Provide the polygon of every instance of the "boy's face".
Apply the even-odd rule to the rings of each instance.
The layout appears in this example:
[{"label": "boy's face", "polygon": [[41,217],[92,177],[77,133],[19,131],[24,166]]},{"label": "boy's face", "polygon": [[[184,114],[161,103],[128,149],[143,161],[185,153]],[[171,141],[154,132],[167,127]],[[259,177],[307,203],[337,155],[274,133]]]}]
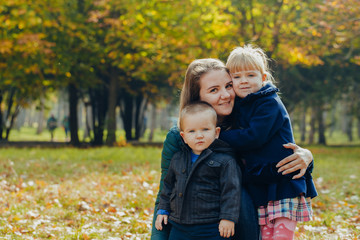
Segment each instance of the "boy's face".
[{"label": "boy's face", "polygon": [[201,112],[185,116],[182,121],[183,128],[180,134],[187,145],[191,148],[194,153],[198,155],[204,150],[209,147],[209,145],[213,142],[215,138],[218,138],[220,132],[220,128],[215,126],[216,124],[210,112]]},{"label": "boy's face", "polygon": [[234,90],[237,96],[241,98],[245,98],[248,94],[254,93],[260,90],[263,85],[264,80],[266,79],[266,75],[265,74],[261,74],[260,71],[256,70],[251,70],[249,71],[241,71],[233,73],[231,73],[231,75],[233,83]]}]

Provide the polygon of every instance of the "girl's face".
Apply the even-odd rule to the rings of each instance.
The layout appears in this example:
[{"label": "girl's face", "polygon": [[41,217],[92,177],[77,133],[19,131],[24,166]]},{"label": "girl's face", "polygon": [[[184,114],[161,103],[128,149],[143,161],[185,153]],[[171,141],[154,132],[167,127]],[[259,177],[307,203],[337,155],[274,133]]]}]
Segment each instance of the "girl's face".
[{"label": "girl's face", "polygon": [[200,100],[209,103],[215,110],[217,114],[220,118],[224,117],[230,114],[232,111],[234,104],[235,93],[233,89],[233,85],[232,80],[229,74],[224,70],[213,70],[203,75],[200,79]]},{"label": "girl's face", "polygon": [[258,91],[262,88],[264,80],[266,79],[266,74],[261,74],[261,72],[257,70],[250,70],[246,71],[241,71],[233,73],[231,73],[231,75],[234,87],[234,90],[237,96],[241,98],[245,98],[248,94],[254,93]]}]

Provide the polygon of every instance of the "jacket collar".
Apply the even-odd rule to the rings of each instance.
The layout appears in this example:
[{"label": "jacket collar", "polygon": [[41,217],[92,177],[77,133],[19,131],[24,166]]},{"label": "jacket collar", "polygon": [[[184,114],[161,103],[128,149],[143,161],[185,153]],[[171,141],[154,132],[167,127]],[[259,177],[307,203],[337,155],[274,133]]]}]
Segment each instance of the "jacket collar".
[{"label": "jacket collar", "polygon": [[246,96],[245,98],[241,99],[237,97],[236,100],[239,104],[244,104],[248,102],[253,101],[264,96],[270,95],[275,93],[279,91],[279,89],[275,87],[272,83],[268,83],[264,86],[258,91],[254,93],[252,93]]}]

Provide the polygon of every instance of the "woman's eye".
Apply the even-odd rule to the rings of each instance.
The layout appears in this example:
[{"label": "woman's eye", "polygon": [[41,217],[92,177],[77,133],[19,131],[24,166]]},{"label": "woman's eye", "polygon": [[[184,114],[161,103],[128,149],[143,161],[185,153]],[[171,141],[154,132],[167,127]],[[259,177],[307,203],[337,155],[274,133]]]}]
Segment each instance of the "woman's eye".
[{"label": "woman's eye", "polygon": [[233,85],[231,84],[229,84],[225,87],[228,89],[232,89],[233,87]]},{"label": "woman's eye", "polygon": [[215,88],[213,89],[211,89],[210,92],[213,93],[217,92],[217,89]]}]

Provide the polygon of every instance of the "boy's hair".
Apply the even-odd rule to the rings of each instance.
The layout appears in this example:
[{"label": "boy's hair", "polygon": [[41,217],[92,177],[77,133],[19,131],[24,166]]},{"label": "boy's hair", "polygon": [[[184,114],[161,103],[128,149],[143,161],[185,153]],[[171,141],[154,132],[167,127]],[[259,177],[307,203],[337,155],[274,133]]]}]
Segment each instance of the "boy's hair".
[{"label": "boy's hair", "polygon": [[236,47],[230,54],[227,60],[226,66],[232,74],[233,73],[242,71],[257,70],[262,74],[266,74],[266,82],[274,82],[274,79],[270,72],[269,63],[270,60],[265,53],[263,49],[254,46],[250,44],[248,44],[241,47]]},{"label": "boy's hair", "polygon": [[[211,117],[215,126],[216,126],[217,120],[217,116],[216,112],[212,106],[206,102],[200,101],[186,105],[182,110],[181,110],[179,118],[179,127],[181,131],[182,131],[184,127],[183,124],[183,118],[184,120],[185,116],[192,115],[199,113],[209,112],[211,115]],[[193,120],[196,121],[196,119]]]},{"label": "boy's hair", "polygon": [[200,78],[205,74],[211,71],[217,70],[215,71],[223,70],[229,73],[229,72],[224,63],[217,59],[209,58],[204,59],[197,59],[190,63],[187,69],[184,82],[181,93],[180,100],[180,107],[179,112],[181,112],[184,107],[189,104],[200,100]]}]

